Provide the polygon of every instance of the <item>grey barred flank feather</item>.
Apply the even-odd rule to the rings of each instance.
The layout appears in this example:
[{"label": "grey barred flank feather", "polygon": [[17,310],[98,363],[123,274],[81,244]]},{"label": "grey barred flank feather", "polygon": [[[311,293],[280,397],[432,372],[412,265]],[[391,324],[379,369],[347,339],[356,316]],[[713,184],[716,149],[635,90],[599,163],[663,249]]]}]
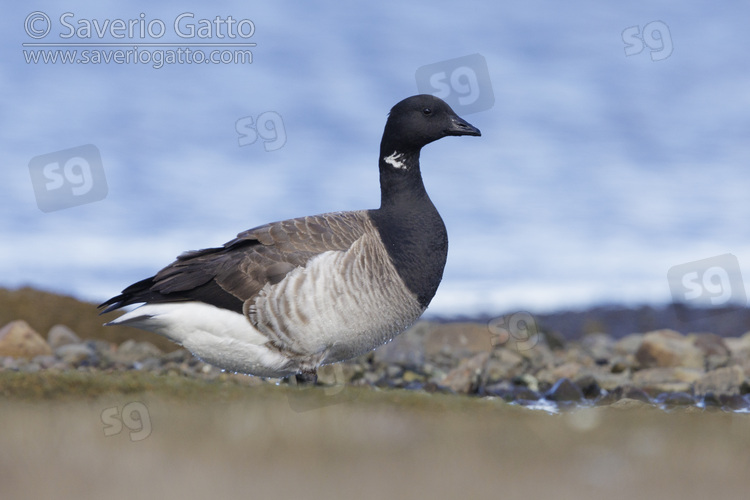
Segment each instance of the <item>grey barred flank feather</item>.
[{"label": "grey barred flank feather", "polygon": [[354,357],[386,342],[414,322],[423,312],[415,296],[401,281],[374,227],[367,221],[364,233],[346,252],[326,252],[314,258],[303,268],[295,269],[278,285],[267,285],[254,301],[250,321],[262,333],[283,350],[299,353],[318,353],[328,350],[323,362],[330,362]]}]

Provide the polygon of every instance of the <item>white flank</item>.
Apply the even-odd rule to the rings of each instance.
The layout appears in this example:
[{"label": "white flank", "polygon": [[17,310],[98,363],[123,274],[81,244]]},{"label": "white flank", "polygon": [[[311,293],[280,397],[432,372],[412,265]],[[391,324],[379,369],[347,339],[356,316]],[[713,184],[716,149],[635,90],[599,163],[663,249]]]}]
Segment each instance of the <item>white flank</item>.
[{"label": "white flank", "polygon": [[395,151],[389,156],[383,159],[388,164],[397,169],[407,169],[406,165],[401,160],[402,154],[396,151]]},{"label": "white flank", "polygon": [[206,362],[233,372],[251,373],[258,376],[275,377],[283,377],[297,370],[288,368],[290,360],[275,350],[270,349],[265,346],[269,339],[252,326],[244,315],[200,302],[193,301],[173,303],[146,304],[108,323],[113,325],[118,324],[136,327],[162,335],[181,345]]}]

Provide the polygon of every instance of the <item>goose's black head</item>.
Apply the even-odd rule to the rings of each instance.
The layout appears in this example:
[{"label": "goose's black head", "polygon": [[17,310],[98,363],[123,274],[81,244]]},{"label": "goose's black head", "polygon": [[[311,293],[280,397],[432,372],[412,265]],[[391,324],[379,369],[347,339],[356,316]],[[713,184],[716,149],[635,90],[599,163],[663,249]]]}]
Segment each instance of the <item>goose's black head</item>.
[{"label": "goose's black head", "polygon": [[422,147],[434,141],[447,136],[459,136],[464,135],[481,136],[481,131],[461,118],[441,99],[430,95],[422,94],[407,98],[396,104],[391,110],[386,124],[381,146],[381,153],[384,159],[395,152],[407,156],[417,155]]}]

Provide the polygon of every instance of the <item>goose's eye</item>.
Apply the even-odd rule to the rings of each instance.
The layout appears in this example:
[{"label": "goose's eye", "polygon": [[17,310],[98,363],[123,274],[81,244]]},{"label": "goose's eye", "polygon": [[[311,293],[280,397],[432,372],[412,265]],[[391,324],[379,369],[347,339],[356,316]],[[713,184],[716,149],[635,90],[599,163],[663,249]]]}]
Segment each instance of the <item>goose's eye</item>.
[{"label": "goose's eye", "polygon": [[423,114],[426,116],[428,116],[432,114],[432,110],[429,108],[424,108],[423,110]]}]

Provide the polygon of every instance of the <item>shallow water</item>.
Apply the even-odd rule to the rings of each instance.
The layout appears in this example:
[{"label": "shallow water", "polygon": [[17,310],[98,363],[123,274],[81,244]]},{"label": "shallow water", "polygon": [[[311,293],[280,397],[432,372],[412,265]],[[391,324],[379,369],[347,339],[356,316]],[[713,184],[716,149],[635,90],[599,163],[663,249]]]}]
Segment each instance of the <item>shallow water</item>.
[{"label": "shallow water", "polygon": [[[591,401],[577,402],[565,402],[561,403],[544,398],[533,401],[526,401],[522,400],[509,402],[508,404],[525,408],[531,410],[537,410],[552,414],[557,414],[571,412],[584,409],[597,407],[596,403]],[[652,407],[666,412],[679,411],[698,411],[720,412],[742,414],[750,414],[750,401],[746,406],[739,408],[733,408],[726,406],[716,406],[706,403],[704,399],[696,399],[694,404],[678,405],[661,403],[656,400],[649,402],[644,402],[644,407]],[[745,396],[745,400],[750,399]]]}]

